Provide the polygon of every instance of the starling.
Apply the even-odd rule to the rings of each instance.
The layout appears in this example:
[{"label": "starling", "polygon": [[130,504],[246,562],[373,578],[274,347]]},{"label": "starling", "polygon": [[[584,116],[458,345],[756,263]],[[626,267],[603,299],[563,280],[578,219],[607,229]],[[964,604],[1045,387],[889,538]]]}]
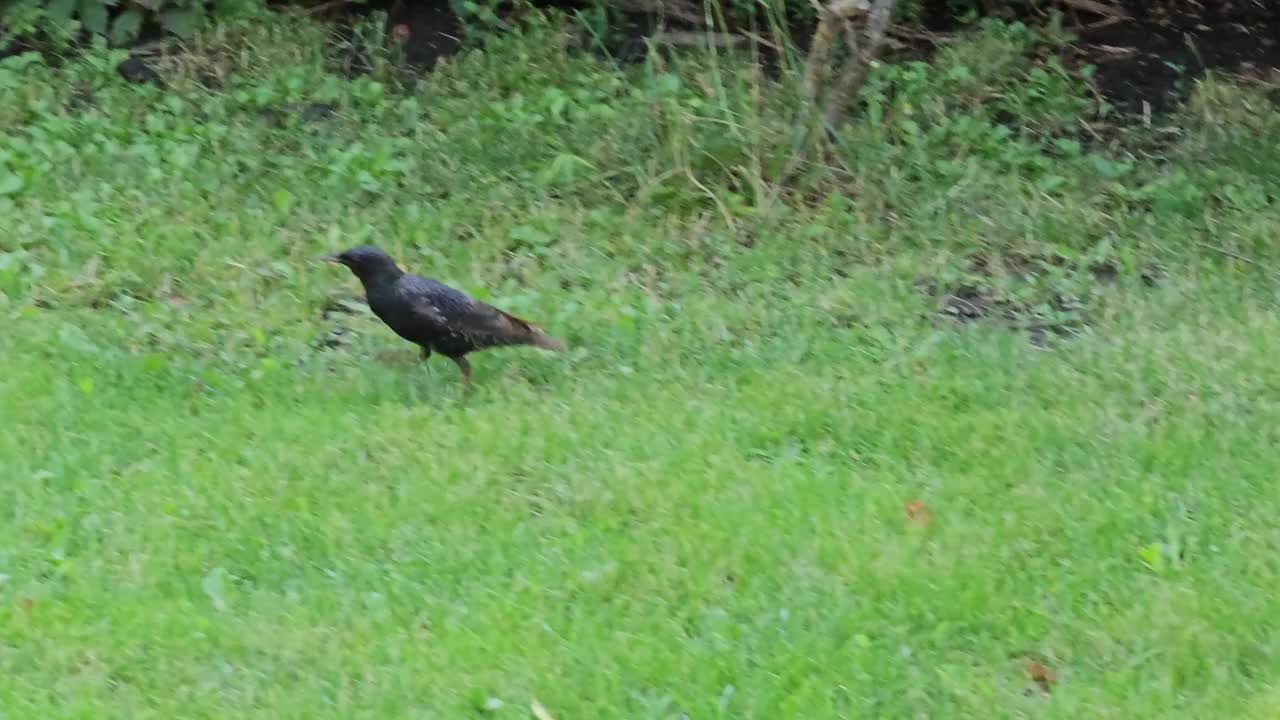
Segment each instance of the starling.
[{"label": "starling", "polygon": [[323,259],[347,266],[363,284],[369,306],[376,316],[401,337],[420,346],[424,360],[429,359],[433,351],[448,357],[460,368],[465,382],[470,383],[471,367],[465,356],[469,353],[491,347],[529,345],[556,352],[564,351],[564,344],[523,320],[475,299],[464,292],[432,279],[404,272],[389,255],[376,247],[364,245]]}]

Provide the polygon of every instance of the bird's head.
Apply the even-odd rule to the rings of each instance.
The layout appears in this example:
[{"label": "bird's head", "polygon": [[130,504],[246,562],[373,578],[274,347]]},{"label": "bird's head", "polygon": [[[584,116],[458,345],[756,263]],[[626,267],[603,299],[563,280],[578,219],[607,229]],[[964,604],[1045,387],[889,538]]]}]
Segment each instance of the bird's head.
[{"label": "bird's head", "polygon": [[324,260],[344,265],[350,269],[362,282],[381,278],[395,279],[404,273],[389,255],[380,249],[369,245],[362,245],[334,255],[326,256]]}]

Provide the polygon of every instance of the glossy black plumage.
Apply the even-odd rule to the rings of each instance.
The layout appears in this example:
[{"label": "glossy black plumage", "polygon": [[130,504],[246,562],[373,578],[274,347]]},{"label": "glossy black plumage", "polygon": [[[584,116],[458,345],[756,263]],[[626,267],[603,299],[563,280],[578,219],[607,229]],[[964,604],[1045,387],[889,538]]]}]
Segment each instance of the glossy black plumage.
[{"label": "glossy black plumage", "polygon": [[472,352],[492,347],[519,345],[530,345],[553,351],[563,351],[563,344],[525,321],[471,297],[463,292],[432,279],[407,273],[400,269],[391,257],[376,247],[360,246],[325,259],[347,266],[363,284],[369,306],[376,316],[401,337],[420,346],[425,360],[434,351],[446,356],[458,365],[466,381],[470,381],[470,366],[465,356]]}]

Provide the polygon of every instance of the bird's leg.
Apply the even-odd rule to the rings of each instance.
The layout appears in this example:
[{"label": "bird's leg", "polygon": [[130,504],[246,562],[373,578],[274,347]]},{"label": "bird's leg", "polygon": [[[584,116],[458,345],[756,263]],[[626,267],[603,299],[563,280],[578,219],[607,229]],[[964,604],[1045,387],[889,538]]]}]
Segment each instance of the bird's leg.
[{"label": "bird's leg", "polygon": [[429,346],[421,346],[421,357],[424,364],[427,368],[428,374],[431,374],[430,366],[429,362],[432,352]]},{"label": "bird's leg", "polygon": [[471,367],[469,361],[463,356],[454,356],[450,358],[459,368],[462,373],[464,382],[469,387],[471,383]]}]

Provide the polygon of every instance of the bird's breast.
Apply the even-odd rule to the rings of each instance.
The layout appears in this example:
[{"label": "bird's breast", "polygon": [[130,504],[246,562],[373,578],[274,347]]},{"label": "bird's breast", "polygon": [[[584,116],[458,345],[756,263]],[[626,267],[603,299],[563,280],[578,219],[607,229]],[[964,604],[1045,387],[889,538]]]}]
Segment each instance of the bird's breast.
[{"label": "bird's breast", "polygon": [[369,307],[377,317],[397,334],[407,340],[419,343],[428,338],[431,333],[431,328],[427,327],[410,313],[399,307],[395,302],[382,300],[370,296],[369,301]]}]

